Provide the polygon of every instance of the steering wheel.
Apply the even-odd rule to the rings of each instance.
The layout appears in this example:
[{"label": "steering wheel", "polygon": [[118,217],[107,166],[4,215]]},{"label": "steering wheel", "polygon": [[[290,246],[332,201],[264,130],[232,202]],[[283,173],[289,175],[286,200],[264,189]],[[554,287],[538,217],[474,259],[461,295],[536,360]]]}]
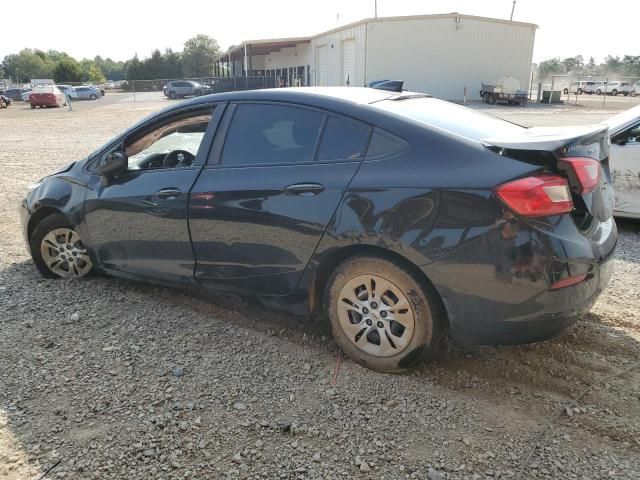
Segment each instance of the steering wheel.
[{"label": "steering wheel", "polygon": [[193,161],[195,160],[195,156],[189,152],[185,150],[175,150],[170,152],[164,157],[162,165],[164,169],[165,168],[184,167],[192,165]]}]

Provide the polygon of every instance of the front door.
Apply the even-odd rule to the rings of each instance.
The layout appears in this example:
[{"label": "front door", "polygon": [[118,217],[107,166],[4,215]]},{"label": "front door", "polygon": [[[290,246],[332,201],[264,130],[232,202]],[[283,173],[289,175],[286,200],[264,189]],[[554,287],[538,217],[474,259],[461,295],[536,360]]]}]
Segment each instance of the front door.
[{"label": "front door", "polygon": [[106,269],[168,281],[192,282],[193,278],[194,261],[188,229],[187,212],[189,193],[206,158],[213,134],[216,116],[212,115],[213,106],[171,113],[156,122],[142,126],[126,138],[116,149],[123,149],[128,158],[128,171],[108,180],[96,174],[91,177],[85,204],[85,216],[90,243],[99,265]]},{"label": "front door", "polygon": [[[370,127],[356,121],[297,106],[263,103],[243,103],[229,107],[220,130],[226,130],[226,137],[216,137],[209,163],[203,170],[192,191],[189,212],[191,234],[197,261],[195,277],[200,283],[217,288],[269,295],[285,295],[295,287],[335,211],[348,184],[359,167],[369,139]],[[226,138],[223,146],[218,138]]]},{"label": "front door", "polygon": [[628,216],[640,218],[640,121],[612,138],[610,151],[612,178],[616,197],[615,212]]}]

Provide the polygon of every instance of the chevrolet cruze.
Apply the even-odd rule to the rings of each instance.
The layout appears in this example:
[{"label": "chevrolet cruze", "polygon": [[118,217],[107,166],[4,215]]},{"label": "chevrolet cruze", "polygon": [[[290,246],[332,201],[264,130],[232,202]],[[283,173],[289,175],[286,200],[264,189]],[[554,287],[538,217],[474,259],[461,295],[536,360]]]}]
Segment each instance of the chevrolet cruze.
[{"label": "chevrolet cruze", "polygon": [[268,305],[330,323],[336,343],[355,361],[379,371],[403,371],[434,351],[445,334],[460,343],[502,344],[541,341],[559,332],[588,311],[610,279],[617,234],[609,169],[609,141],[606,126],[554,129],[524,128],[426,95],[361,88],[306,88],[237,92],[204,96],[174,105],[138,123],[84,159],[66,165],[33,185],[22,204],[21,213],[25,237],[37,270],[47,278],[76,278],[96,272],[133,279],[227,291],[254,296]]}]

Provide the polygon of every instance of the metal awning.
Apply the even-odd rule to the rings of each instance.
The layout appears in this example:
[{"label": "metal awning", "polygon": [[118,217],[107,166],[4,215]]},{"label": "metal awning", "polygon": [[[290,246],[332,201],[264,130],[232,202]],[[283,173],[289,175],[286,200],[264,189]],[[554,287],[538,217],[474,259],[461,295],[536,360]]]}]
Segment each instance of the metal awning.
[{"label": "metal awning", "polygon": [[245,41],[238,45],[232,46],[225,52],[219,55],[218,59],[225,59],[229,58],[233,59],[244,56],[245,49],[250,50],[250,55],[263,55],[279,51],[284,48],[291,48],[301,44],[310,43],[312,37],[307,36],[305,37],[294,37],[278,39],[251,40]]}]

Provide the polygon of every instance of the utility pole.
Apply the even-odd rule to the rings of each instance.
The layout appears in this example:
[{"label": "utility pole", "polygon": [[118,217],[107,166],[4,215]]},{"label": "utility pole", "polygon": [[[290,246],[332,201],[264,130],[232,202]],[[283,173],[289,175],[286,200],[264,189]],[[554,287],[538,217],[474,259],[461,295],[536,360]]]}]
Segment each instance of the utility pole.
[{"label": "utility pole", "polygon": [[377,0],[374,0],[374,18],[378,18],[378,13],[377,2],[378,4]]},{"label": "utility pole", "polygon": [[516,0],[513,0],[512,9],[510,19],[511,22],[513,20],[514,10],[515,10]]}]

